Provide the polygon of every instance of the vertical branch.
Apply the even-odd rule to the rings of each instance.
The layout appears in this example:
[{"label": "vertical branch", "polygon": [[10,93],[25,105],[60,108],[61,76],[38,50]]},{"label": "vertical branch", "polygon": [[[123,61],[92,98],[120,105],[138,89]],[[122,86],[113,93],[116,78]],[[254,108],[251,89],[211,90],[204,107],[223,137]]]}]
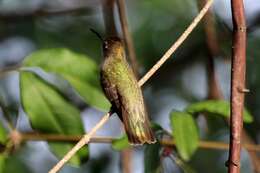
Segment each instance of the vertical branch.
[{"label": "vertical branch", "polygon": [[[217,34],[215,27],[215,23],[213,14],[211,10],[209,10],[205,16],[204,21],[204,27],[206,43],[208,51],[207,67],[208,81],[208,99],[223,99],[223,96],[221,92],[217,81],[214,62],[214,57],[216,57],[219,53],[219,47],[218,43]],[[202,7],[206,4],[206,0],[201,0],[200,2],[200,6]]]},{"label": "vertical branch", "polygon": [[105,26],[106,34],[109,36],[117,36],[117,34],[115,22],[114,12],[115,0],[104,0],[102,5],[103,15]]},{"label": "vertical branch", "polygon": [[121,161],[122,167],[122,172],[125,173],[131,173],[132,171],[131,167],[132,163],[132,156],[133,152],[131,151],[134,151],[130,148],[128,149],[126,149],[121,152],[121,159],[122,157]]},{"label": "vertical branch", "polygon": [[233,29],[232,63],[231,80],[231,124],[230,145],[228,167],[228,173],[240,173],[240,163],[241,141],[241,137],[243,125],[243,121],[242,116],[243,116],[244,98],[245,77],[246,55],[246,25],[245,18],[243,0],[231,0],[232,13]]},{"label": "vertical branch", "polygon": [[[224,99],[221,91],[219,87],[217,77],[216,79],[216,74],[214,62],[214,57],[218,56],[219,54],[219,44],[217,34],[215,27],[214,15],[210,9],[205,16],[204,21],[204,25],[205,37],[208,50],[207,75],[208,73],[208,99],[215,99],[219,100]],[[255,173],[259,173],[260,171],[260,160],[256,152],[248,150],[249,155],[252,162]],[[244,144],[254,144],[254,142],[244,129],[242,132],[242,136],[243,146],[244,147],[243,143]],[[201,8],[205,5],[206,1],[207,0],[201,0],[200,3]],[[230,124],[229,120],[228,123]]]},{"label": "vertical branch", "polygon": [[123,0],[117,0],[117,3],[119,15],[121,26],[124,38],[125,44],[127,48],[128,56],[129,54],[129,59],[130,59],[133,70],[136,76],[138,77],[138,72],[139,66],[136,57],[133,41],[129,31],[128,26],[126,14],[125,5],[125,1]]}]

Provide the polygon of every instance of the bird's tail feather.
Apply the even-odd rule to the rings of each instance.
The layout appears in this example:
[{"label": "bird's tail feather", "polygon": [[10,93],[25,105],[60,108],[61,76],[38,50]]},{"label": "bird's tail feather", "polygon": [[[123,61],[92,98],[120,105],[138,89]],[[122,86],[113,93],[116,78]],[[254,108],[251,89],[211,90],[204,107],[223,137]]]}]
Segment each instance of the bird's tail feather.
[{"label": "bird's tail feather", "polygon": [[133,145],[142,145],[145,143],[151,144],[156,142],[156,140],[152,130],[148,119],[143,120],[145,121],[132,122],[130,118],[129,120],[129,116],[124,116],[123,120],[124,122],[125,130],[128,137],[129,143]]}]

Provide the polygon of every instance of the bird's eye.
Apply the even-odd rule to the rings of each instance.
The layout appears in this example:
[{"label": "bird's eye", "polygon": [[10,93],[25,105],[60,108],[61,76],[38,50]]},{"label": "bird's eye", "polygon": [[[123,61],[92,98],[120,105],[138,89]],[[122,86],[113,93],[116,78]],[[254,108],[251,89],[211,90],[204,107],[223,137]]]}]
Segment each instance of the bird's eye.
[{"label": "bird's eye", "polygon": [[104,43],[104,48],[107,49],[108,49],[108,42],[106,40]]}]

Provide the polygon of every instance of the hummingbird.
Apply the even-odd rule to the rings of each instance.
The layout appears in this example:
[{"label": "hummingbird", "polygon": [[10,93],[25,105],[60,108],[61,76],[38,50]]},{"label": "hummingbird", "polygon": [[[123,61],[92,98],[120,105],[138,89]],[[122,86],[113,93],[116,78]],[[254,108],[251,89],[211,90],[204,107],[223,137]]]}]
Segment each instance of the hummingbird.
[{"label": "hummingbird", "polygon": [[147,114],[141,89],[138,85],[138,83],[134,73],[127,61],[124,47],[122,41],[119,37],[108,37],[104,41],[100,35],[99,36],[103,41],[103,52],[104,60],[102,64],[101,69],[100,75],[101,85],[106,96],[112,105],[111,111],[117,113],[124,125],[125,131],[127,135],[129,143],[133,145],[141,145],[145,143],[151,144],[156,142],[156,140],[152,130],[150,126],[150,122]]}]

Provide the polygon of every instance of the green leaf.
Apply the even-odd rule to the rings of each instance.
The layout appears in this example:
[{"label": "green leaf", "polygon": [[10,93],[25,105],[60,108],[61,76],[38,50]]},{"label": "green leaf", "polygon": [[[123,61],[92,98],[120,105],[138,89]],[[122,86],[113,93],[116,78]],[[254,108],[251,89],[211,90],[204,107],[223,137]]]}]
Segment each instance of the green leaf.
[{"label": "green leaf", "polygon": [[23,160],[16,155],[4,156],[6,155],[0,155],[0,173],[28,173],[32,172],[24,162]]},{"label": "green leaf", "polygon": [[[228,117],[230,116],[230,106],[229,102],[222,100],[209,100],[207,101],[198,102],[193,104],[192,104],[186,108],[186,111],[192,114],[203,112],[222,116],[227,118]],[[253,121],[253,117],[252,116],[246,108],[245,107],[244,112],[243,119],[245,123],[249,123]]]},{"label": "green leaf", "polygon": [[4,128],[1,121],[0,122],[0,142],[1,144],[5,144],[7,140],[8,137],[6,129]]},{"label": "green leaf", "polygon": [[86,103],[96,108],[108,111],[110,107],[110,103],[108,101],[105,97],[101,89],[99,79],[99,72],[98,67],[95,62],[91,60],[88,56],[71,52],[70,50],[63,48],[57,48],[53,49],[48,49],[37,51],[35,52],[25,59],[23,66],[28,67],[39,67],[48,72],[53,73],[62,77],[68,81],[84,99]]},{"label": "green leaf", "polygon": [[131,147],[131,146],[128,141],[128,139],[125,133],[123,136],[118,139],[114,139],[112,142],[112,148],[115,150],[120,151],[125,149]]},{"label": "green leaf", "polygon": [[183,112],[171,112],[170,119],[171,117],[171,124],[173,132],[173,136],[175,140],[177,149],[181,157],[186,161],[188,161],[197,149],[199,141],[199,134],[198,129],[195,122],[193,118],[189,113]]},{"label": "green leaf", "polygon": [[144,153],[144,161],[145,173],[158,173],[162,172],[161,170],[160,153],[161,146],[158,141],[157,143],[148,145],[147,144]]},{"label": "green leaf", "polygon": [[[38,131],[43,133],[54,134],[59,134],[74,135],[83,134],[84,132],[83,124],[82,123],[79,110],[72,105],[60,94],[53,88],[45,82],[34,73],[30,72],[23,71],[20,75],[20,79],[21,99],[24,110],[27,114],[29,118],[33,128]],[[69,151],[69,150],[73,145],[69,143],[49,143],[53,151],[59,158],[63,157],[65,153]],[[70,161],[73,165],[79,165],[81,160],[85,159],[88,153],[87,148],[83,148],[81,152],[75,155]],[[84,158],[80,153],[85,153]]]}]

